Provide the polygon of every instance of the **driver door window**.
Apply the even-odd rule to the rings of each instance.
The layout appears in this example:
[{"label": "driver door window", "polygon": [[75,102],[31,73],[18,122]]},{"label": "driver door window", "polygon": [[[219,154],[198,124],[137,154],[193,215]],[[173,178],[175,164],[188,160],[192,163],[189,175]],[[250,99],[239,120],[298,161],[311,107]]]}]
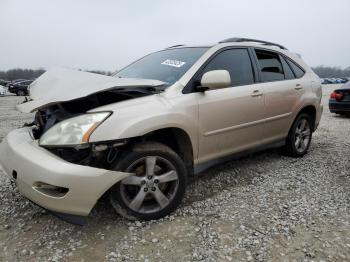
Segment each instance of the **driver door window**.
[{"label": "driver door window", "polygon": [[220,53],[213,58],[205,67],[202,74],[203,74],[209,71],[216,70],[226,70],[230,73],[231,79],[231,87],[253,84],[254,80],[253,70],[251,60],[247,49],[229,49],[231,50],[226,50]]}]

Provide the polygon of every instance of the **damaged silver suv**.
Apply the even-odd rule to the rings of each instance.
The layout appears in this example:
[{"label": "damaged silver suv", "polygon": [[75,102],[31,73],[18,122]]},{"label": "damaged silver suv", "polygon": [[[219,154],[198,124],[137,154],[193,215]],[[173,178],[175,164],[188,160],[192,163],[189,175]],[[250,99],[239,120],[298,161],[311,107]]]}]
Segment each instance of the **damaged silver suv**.
[{"label": "damaged silver suv", "polygon": [[35,112],[35,120],[27,126],[9,133],[0,146],[0,162],[5,172],[14,179],[20,192],[30,200],[68,221],[75,223],[83,223],[98,200],[104,195],[108,195],[113,207],[123,216],[132,219],[157,219],[170,213],[179,205],[184,195],[188,176],[194,173],[199,173],[212,165],[240,154],[277,146],[290,156],[300,157],[307,153],[313,133],[317,127],[322,113],[320,80],[299,56],[292,53],[281,45],[252,39],[231,38],[209,46],[175,46],[147,55],[111,76],[104,76],[85,72],[62,69],[54,69],[45,73],[30,86],[30,98],[17,108],[23,112]]}]

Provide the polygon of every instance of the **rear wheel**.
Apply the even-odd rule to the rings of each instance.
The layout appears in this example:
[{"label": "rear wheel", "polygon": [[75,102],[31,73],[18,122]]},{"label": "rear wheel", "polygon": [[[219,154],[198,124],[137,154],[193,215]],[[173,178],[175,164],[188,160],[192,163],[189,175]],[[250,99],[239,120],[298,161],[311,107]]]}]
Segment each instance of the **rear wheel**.
[{"label": "rear wheel", "polygon": [[119,214],[129,219],[137,219],[146,220],[157,219],[165,216],[172,212],[180,203],[184,195],[187,181],[187,175],[185,165],[179,156],[171,149],[163,144],[152,142],[137,144],[130,150],[122,155],[116,164],[113,169],[115,170],[132,173],[132,175],[122,180],[111,189],[109,197],[112,205]]},{"label": "rear wheel", "polygon": [[308,114],[302,113],[297,117],[290,130],[287,138],[285,147],[284,148],[284,152],[288,155],[294,157],[301,157],[306,154],[310,146],[312,137],[312,122],[311,118]]}]

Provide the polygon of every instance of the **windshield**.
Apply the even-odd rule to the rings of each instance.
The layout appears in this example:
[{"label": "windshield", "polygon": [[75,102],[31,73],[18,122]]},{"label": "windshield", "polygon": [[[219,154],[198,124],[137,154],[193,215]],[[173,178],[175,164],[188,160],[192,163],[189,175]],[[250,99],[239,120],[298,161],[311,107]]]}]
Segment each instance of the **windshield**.
[{"label": "windshield", "polygon": [[169,86],[176,82],[179,78],[183,76],[188,69],[209,49],[205,47],[197,47],[195,48],[183,48],[169,49],[153,53],[146,56],[138,60],[115,74],[113,76],[124,78],[135,78],[150,79],[159,80],[166,83],[166,86]]}]

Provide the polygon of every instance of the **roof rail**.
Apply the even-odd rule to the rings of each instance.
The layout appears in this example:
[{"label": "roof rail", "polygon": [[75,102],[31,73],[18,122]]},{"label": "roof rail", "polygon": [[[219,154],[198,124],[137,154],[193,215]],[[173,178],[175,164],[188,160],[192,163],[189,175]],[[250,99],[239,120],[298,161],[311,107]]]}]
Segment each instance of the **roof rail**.
[{"label": "roof rail", "polygon": [[168,49],[177,47],[184,46],[184,44],[180,44],[172,46],[165,48]]},{"label": "roof rail", "polygon": [[219,43],[239,42],[252,42],[261,43],[265,45],[277,46],[278,47],[282,49],[287,50],[287,48],[279,44],[274,43],[266,41],[258,40],[257,39],[241,38],[233,37],[235,38],[230,38],[220,41]]}]

